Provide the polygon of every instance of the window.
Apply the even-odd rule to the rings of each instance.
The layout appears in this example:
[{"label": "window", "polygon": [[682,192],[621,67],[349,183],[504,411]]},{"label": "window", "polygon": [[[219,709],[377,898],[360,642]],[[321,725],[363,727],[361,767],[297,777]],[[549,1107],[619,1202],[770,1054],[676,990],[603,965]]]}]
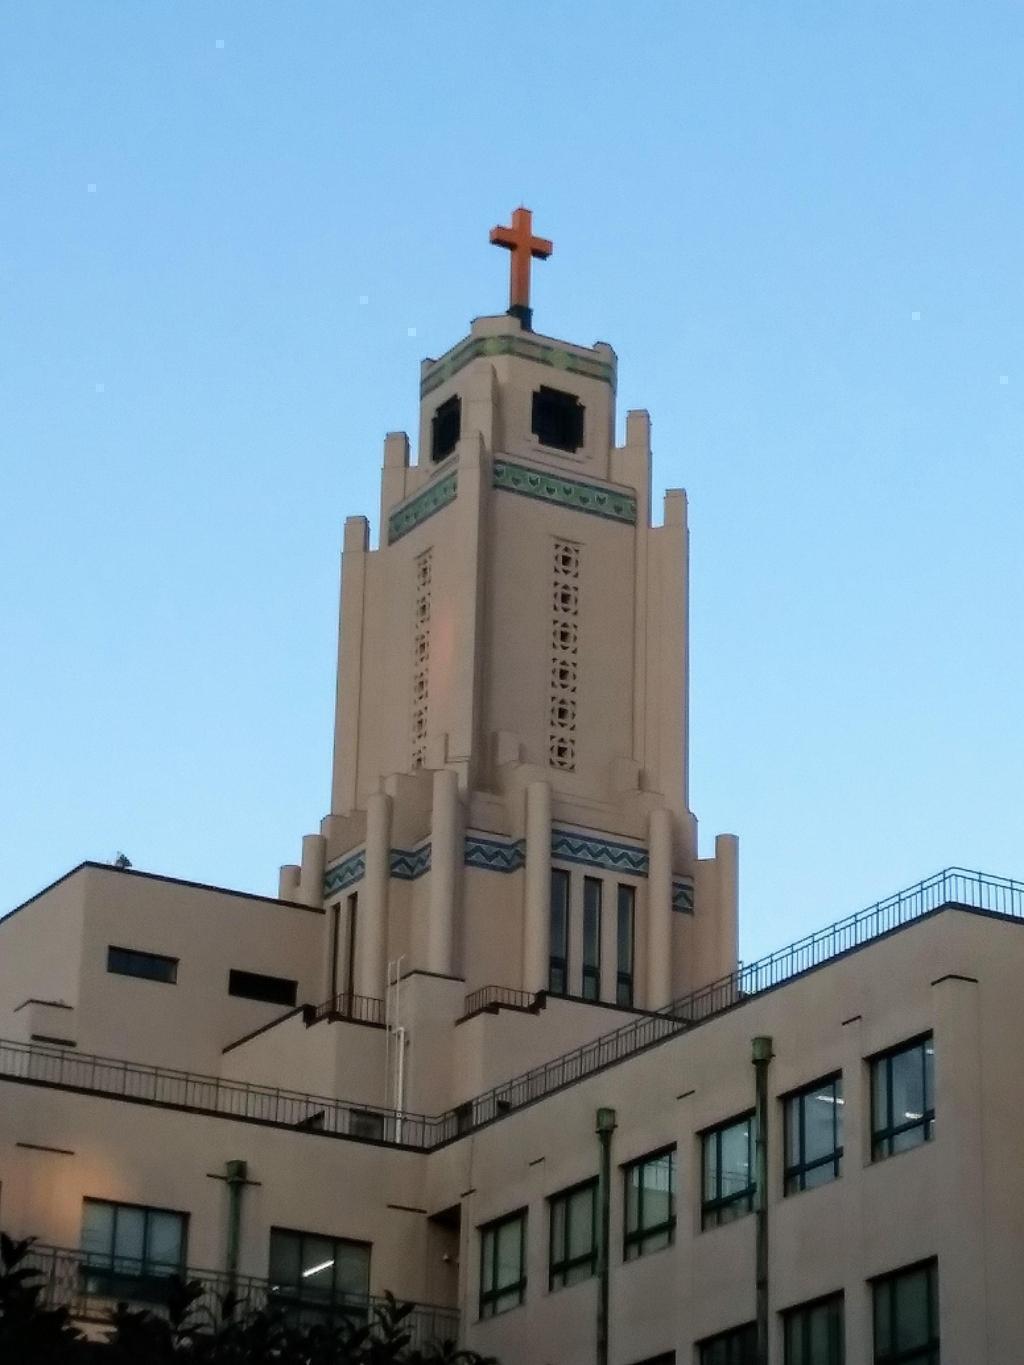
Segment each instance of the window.
[{"label": "window", "polygon": [[634,993],[634,935],[635,913],[635,887],[619,884],[617,891],[617,952],[616,1003],[621,1006],[632,1006]]},{"label": "window", "polygon": [[553,868],[551,878],[549,972],[548,990],[552,994],[564,996],[567,992],[568,970],[569,905],[570,877],[567,871]]},{"label": "window", "polygon": [[842,1128],[843,1100],[841,1076],[835,1076],[804,1089],[786,1098],[784,1104],[785,1148],[784,1187],[787,1195],[810,1189],[838,1178],[841,1173],[843,1146]]},{"label": "window", "polygon": [[844,1365],[844,1309],[842,1293],[791,1309],[783,1315],[784,1337],[784,1365]]},{"label": "window", "polygon": [[113,946],[108,946],[107,969],[109,973],[128,975],[175,985],[179,959],[172,957]]},{"label": "window", "polygon": [[878,1160],[913,1147],[931,1139],[934,1133],[934,1044],[931,1035],[874,1057],[871,1061],[872,1103],[872,1160]]},{"label": "window", "polygon": [[532,408],[532,431],[543,445],[574,453],[584,442],[584,409],[575,395],[544,386],[533,393]]},{"label": "window", "polygon": [[524,1302],[526,1287],[525,1252],[526,1210],[521,1211],[481,1227],[480,1318],[486,1319],[516,1307]]},{"label": "window", "polygon": [[458,395],[454,395],[439,405],[432,418],[432,433],[431,456],[434,463],[439,462],[453,452],[460,438],[461,426],[461,401]]},{"label": "window", "polygon": [[187,1215],[163,1209],[86,1199],[84,1203],[81,1245],[86,1258],[81,1270],[83,1293],[107,1297],[159,1303],[166,1299],[173,1278],[184,1274]]},{"label": "window", "polygon": [[937,1267],[933,1261],[880,1278],[874,1282],[874,1365],[939,1365],[939,1335]]},{"label": "window", "polygon": [[674,1146],[624,1166],[625,1186],[625,1216],[624,1259],[628,1261],[671,1245],[674,1240],[675,1207],[676,1151]]},{"label": "window", "polygon": [[708,1130],[703,1136],[703,1173],[702,1228],[714,1228],[752,1212],[756,1187],[753,1157],[753,1114]]},{"label": "window", "polygon": [[584,881],[582,995],[585,1000],[596,1001],[600,998],[600,949],[602,902],[602,882],[596,878],[586,877]]},{"label": "window", "polygon": [[553,1196],[549,1202],[550,1232],[549,1289],[554,1290],[575,1284],[594,1275],[597,1268],[597,1180],[591,1180]]},{"label": "window", "polygon": [[296,981],[257,973],[231,969],[229,975],[229,995],[293,1007],[296,1003],[297,987]]},{"label": "window", "polygon": [[270,1293],[277,1304],[289,1308],[323,1309],[346,1306],[365,1311],[369,1288],[370,1244],[312,1233],[272,1228],[270,1235],[269,1266]]},{"label": "window", "polygon": [[756,1324],[750,1323],[707,1339],[699,1344],[699,1365],[757,1365],[757,1343]]}]

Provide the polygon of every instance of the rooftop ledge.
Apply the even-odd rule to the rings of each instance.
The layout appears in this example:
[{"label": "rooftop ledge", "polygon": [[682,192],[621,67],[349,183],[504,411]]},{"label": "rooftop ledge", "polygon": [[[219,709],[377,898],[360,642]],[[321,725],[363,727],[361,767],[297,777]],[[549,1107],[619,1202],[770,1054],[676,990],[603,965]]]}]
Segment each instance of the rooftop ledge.
[{"label": "rooftop ledge", "polygon": [[479,356],[511,356],[532,361],[558,371],[573,373],[608,383],[614,393],[617,376],[617,358],[612,346],[598,340],[593,347],[584,347],[522,329],[517,320],[507,315],[481,317],[473,321],[469,336],[462,339],[440,357],[424,359],[421,363],[421,398],[426,396]]}]

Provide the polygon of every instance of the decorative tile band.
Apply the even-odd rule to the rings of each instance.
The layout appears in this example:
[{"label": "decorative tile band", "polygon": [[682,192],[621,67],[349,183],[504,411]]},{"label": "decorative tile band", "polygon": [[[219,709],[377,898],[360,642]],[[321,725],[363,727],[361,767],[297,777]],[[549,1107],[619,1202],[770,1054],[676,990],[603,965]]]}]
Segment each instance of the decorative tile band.
[{"label": "decorative tile band", "polygon": [[503,460],[495,460],[493,470],[493,487],[505,490],[629,525],[635,525],[637,518],[636,498],[632,495],[621,493],[580,480],[561,477]]},{"label": "decorative tile band", "polygon": [[445,356],[436,361],[422,376],[420,390],[422,399],[457,373],[474,359],[483,356],[509,355],[533,361],[559,371],[576,374],[608,383],[614,391],[616,380],[616,365],[612,362],[578,354],[540,340],[528,334],[509,334],[489,337],[471,337],[455,347]]},{"label": "decorative tile band", "polygon": [[427,488],[414,498],[391,513],[388,520],[388,543],[393,544],[455,499],[457,490],[457,473],[453,471],[437,483]]},{"label": "decorative tile band", "polygon": [[326,897],[344,890],[363,878],[365,871],[365,849],[360,849],[326,871],[324,879],[324,896]]},{"label": "decorative tile band", "polygon": [[570,831],[554,829],[552,833],[551,852],[553,858],[628,874],[633,876],[644,877],[648,875],[648,851],[642,847],[623,844],[612,840],[589,836]]},{"label": "decorative tile band", "polygon": [[467,834],[465,838],[465,850],[464,861],[466,866],[505,873],[515,872],[525,866],[525,840],[519,840],[508,842],[476,835]]},{"label": "decorative tile band", "polygon": [[694,914],[694,886],[692,880],[674,880],[672,884],[672,910],[681,913]]},{"label": "decorative tile band", "polygon": [[396,879],[405,880],[415,880],[429,870],[431,865],[431,844],[427,843],[411,851],[396,849],[390,850],[390,875]]}]

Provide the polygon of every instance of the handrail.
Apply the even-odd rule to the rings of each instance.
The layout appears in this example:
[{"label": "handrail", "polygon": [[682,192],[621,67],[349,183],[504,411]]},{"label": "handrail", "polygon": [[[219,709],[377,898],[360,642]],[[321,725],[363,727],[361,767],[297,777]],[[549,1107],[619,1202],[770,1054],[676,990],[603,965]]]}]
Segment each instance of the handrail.
[{"label": "handrail", "polygon": [[947,905],[1024,920],[1024,882],[952,867],[743,967],[668,1004],[512,1078],[438,1116],[414,1114],[266,1086],[71,1052],[67,1049],[0,1040],[0,1075],[251,1121],[429,1151],[689,1029]]},{"label": "handrail", "polygon": [[383,999],[345,992],[336,995],[315,1006],[305,1007],[305,1022],[310,1025],[326,1018],[335,1018],[348,1021],[383,1026],[385,1010]]},{"label": "handrail", "polygon": [[506,1007],[521,1010],[535,1010],[538,1005],[538,998],[544,993],[536,993],[498,985],[487,985],[467,994],[464,1001],[464,1017],[488,1008]]},{"label": "handrail", "polygon": [[[104,1320],[117,1301],[138,1302],[157,1310],[165,1299],[160,1282],[171,1278],[167,1271],[157,1275],[127,1258],[104,1258],[75,1249],[32,1243],[23,1264],[43,1276],[41,1299],[46,1307],[67,1306],[73,1317],[83,1320]],[[223,1298],[232,1290],[243,1312],[257,1312],[275,1304],[304,1316],[330,1313],[364,1321],[387,1301],[381,1296],[337,1293],[326,1296],[299,1293],[263,1278],[243,1275],[231,1277],[224,1271],[183,1268],[175,1279],[200,1282],[203,1292],[193,1307],[198,1321],[212,1327],[220,1318]],[[403,1322],[403,1330],[411,1332],[413,1348],[458,1340],[459,1314],[457,1309],[412,1302],[412,1311]]]}]

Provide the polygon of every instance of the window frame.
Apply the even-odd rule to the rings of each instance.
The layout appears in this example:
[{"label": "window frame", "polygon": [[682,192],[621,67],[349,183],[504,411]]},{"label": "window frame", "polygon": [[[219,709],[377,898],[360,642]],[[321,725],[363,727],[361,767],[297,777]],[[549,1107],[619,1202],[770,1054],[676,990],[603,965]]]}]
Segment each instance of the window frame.
[{"label": "window frame", "polygon": [[[526,1206],[483,1224],[478,1227],[480,1256],[478,1313],[479,1321],[489,1320],[524,1305],[527,1286],[526,1257],[527,1251],[528,1210]],[[497,1284],[497,1273],[498,1233],[500,1229],[515,1222],[520,1223],[519,1258],[519,1279],[505,1284]],[[518,1296],[516,1302],[497,1307],[498,1301],[514,1293]],[[486,1253],[488,1236],[493,1238],[493,1252],[489,1259]],[[492,1284],[487,1288],[488,1258],[491,1262]]]},{"label": "window frame", "polygon": [[[927,1031],[895,1046],[874,1054],[868,1058],[871,1123],[871,1160],[875,1163],[933,1140],[935,1124],[934,1064],[934,1033]],[[925,1102],[921,1117],[897,1124],[893,1123],[893,1061],[919,1048],[921,1049],[922,1069],[922,1092]],[[876,1068],[885,1066],[885,1100],[888,1122],[880,1124],[876,1096]],[[904,1134],[920,1131],[921,1136],[908,1146],[896,1148],[893,1144]],[[931,1047],[932,1064],[927,1061],[929,1043]]]},{"label": "window frame", "polygon": [[[837,1317],[830,1320],[829,1360],[821,1365],[845,1365],[845,1296],[842,1289],[793,1306],[781,1312],[783,1332],[783,1365],[811,1365],[809,1351],[810,1313],[823,1308],[839,1308]],[[790,1329],[799,1320],[802,1327],[803,1340],[798,1360],[791,1353]]]},{"label": "window frame", "polygon": [[[785,1197],[819,1187],[815,1184],[807,1186],[807,1174],[832,1164],[833,1172],[830,1181],[840,1179],[845,1146],[841,1138],[843,1106],[842,1084],[843,1076],[841,1069],[780,1097],[783,1104],[783,1188]],[[819,1093],[830,1084],[833,1090],[833,1144],[831,1153],[808,1161],[806,1155],[806,1121],[805,1100]],[[799,1132],[798,1137],[799,1158],[793,1163],[788,1160],[793,1119],[791,1108],[798,1105]]]},{"label": "window frame", "polygon": [[[753,1212],[757,1193],[757,1177],[754,1156],[756,1110],[750,1109],[702,1131],[699,1135],[701,1140],[701,1230],[705,1231],[731,1223]],[[716,1150],[716,1190],[720,1192],[722,1181],[722,1137],[726,1132],[743,1124],[747,1125],[747,1157],[749,1173],[748,1183],[743,1189],[726,1194],[716,1193],[709,1197],[707,1193],[708,1162],[707,1157],[710,1142],[714,1141]],[[722,1214],[743,1204],[739,1214]]]},{"label": "window frame", "polygon": [[[332,1234],[273,1225],[269,1228],[267,1274],[268,1297],[287,1310],[294,1309],[329,1312],[346,1309],[368,1310],[372,1243],[360,1239],[343,1237]],[[302,1250],[305,1239],[315,1239],[331,1243],[335,1253],[335,1268],[337,1263],[337,1250],[339,1246],[360,1248],[366,1251],[366,1291],[357,1293],[338,1289],[333,1274],[330,1293],[326,1295],[314,1287],[305,1291],[301,1283],[273,1283],[271,1272],[272,1268],[273,1240],[275,1235],[299,1239],[299,1262],[303,1259]]]},{"label": "window frame", "polygon": [[[703,1339],[696,1343],[699,1365],[756,1365],[757,1341],[757,1327],[755,1321],[750,1321]],[[726,1350],[725,1357],[713,1358],[710,1353],[713,1348],[724,1346]]]},{"label": "window frame", "polygon": [[[940,1365],[940,1309],[937,1258],[932,1257],[874,1277],[870,1281],[872,1289],[872,1365]],[[889,1322],[895,1323],[895,1289],[898,1281],[923,1271],[928,1275],[926,1289],[928,1340],[924,1345],[889,1350],[879,1355],[878,1335],[879,1323],[879,1296],[882,1291],[889,1293]]]},{"label": "window frame", "polygon": [[[81,1249],[84,1259],[78,1268],[84,1293],[97,1297],[126,1299],[130,1301],[157,1303],[165,1302],[175,1283],[185,1279],[187,1263],[187,1250],[190,1216],[187,1211],[90,1196],[83,1196],[82,1238],[84,1238],[85,1206],[101,1206],[113,1211],[110,1253]],[[168,1215],[177,1219],[180,1227],[180,1255],[176,1262],[158,1261],[148,1255],[151,1218],[153,1214]],[[141,1257],[119,1255],[116,1248],[118,1215],[125,1210],[143,1214],[143,1253]]]},{"label": "window frame", "polygon": [[[571,873],[566,869],[552,866],[550,880],[548,976],[547,991],[549,995],[562,997],[569,995],[570,937],[570,926],[572,899]],[[562,917],[562,933],[559,945],[561,952],[555,952],[556,886],[564,892],[561,899]],[[556,972],[561,974],[560,989],[556,984]]]},{"label": "window frame", "polygon": [[[111,944],[107,949],[107,973],[155,982],[161,984],[177,985],[177,976],[180,959],[173,956]],[[130,970],[126,961],[121,965],[114,965],[114,954],[121,954],[126,959],[133,959],[141,964],[147,962],[167,967],[167,974]]]},{"label": "window frame", "polygon": [[[586,875],[583,882],[583,906],[581,996],[586,1001],[599,1002],[601,995],[601,947],[604,882],[602,878]],[[588,956],[588,921],[593,917],[592,938],[595,951],[592,960]]]},{"label": "window frame", "polygon": [[[633,1009],[635,998],[635,937],[636,915],[636,885],[619,881],[616,886],[616,978],[615,1005]],[[628,930],[628,934],[623,934],[624,912]],[[628,962],[628,970],[624,970],[623,961]],[[628,950],[624,955],[624,947]]]},{"label": "window frame", "polygon": [[[548,1292],[555,1292],[591,1278],[597,1273],[598,1247],[598,1178],[594,1176],[548,1196],[549,1239],[548,1276]],[[568,1236],[569,1232],[568,1201],[588,1191],[591,1198],[591,1237],[589,1251],[572,1257],[568,1253]],[[555,1237],[555,1205],[566,1203],[566,1213],[563,1217],[563,1245],[560,1249],[562,1254],[556,1258]],[[583,1266],[588,1267],[586,1274],[576,1279],[568,1279],[569,1274]]]},{"label": "window frame", "polygon": [[[620,1167],[623,1179],[623,1262],[630,1262],[674,1245],[677,1220],[677,1144],[671,1143],[625,1163]],[[644,1225],[644,1183],[639,1182],[637,1194],[637,1222],[634,1228],[629,1227],[629,1180],[632,1172],[669,1157],[669,1215],[658,1224]],[[664,1236],[666,1240],[655,1247],[646,1245]]]}]

